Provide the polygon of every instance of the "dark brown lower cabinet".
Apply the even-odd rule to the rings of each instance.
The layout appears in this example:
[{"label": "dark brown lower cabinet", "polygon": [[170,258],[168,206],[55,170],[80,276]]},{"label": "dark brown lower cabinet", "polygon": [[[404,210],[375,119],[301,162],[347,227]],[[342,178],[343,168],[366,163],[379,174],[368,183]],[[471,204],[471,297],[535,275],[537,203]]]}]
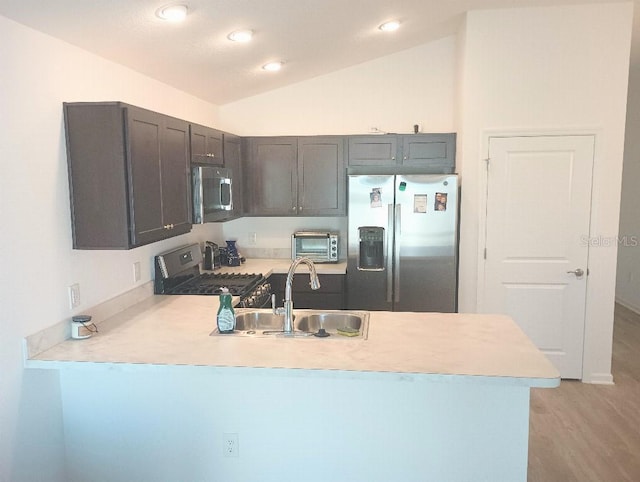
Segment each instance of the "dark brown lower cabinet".
[{"label": "dark brown lower cabinet", "polygon": [[[294,303],[294,309],[325,309],[336,310],[345,308],[345,275],[335,275],[329,274],[319,275],[321,286],[319,290],[312,290],[310,286],[310,281],[309,274],[305,272],[297,272],[294,277],[292,285],[292,296]],[[269,277],[269,281],[272,287],[272,293],[276,294],[277,307],[283,306],[284,301],[285,287],[287,275],[283,274],[274,274]]]}]

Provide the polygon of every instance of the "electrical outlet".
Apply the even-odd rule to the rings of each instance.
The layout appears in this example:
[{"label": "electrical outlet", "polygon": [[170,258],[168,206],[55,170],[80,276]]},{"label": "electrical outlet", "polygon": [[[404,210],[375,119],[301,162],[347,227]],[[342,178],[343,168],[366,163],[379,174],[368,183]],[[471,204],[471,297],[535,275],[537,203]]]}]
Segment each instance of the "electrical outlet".
[{"label": "electrical outlet", "polygon": [[256,245],[257,241],[257,233],[255,232],[250,232],[249,235],[249,245]]},{"label": "electrical outlet", "polygon": [[136,282],[140,281],[141,277],[140,268],[140,262],[134,262],[133,265],[133,274],[134,282]]},{"label": "electrical outlet", "polygon": [[239,457],[239,435],[236,433],[223,433],[223,453],[225,457]]},{"label": "electrical outlet", "polygon": [[80,292],[80,288],[78,282],[68,287],[69,292],[69,296],[70,308],[73,309],[79,307],[81,303]]}]

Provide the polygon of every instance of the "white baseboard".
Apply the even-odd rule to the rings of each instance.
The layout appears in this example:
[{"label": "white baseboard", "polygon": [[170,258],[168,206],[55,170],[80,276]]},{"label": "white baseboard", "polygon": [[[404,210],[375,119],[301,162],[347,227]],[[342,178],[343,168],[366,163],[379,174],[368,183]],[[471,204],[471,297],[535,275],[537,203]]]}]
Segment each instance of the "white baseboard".
[{"label": "white baseboard", "polygon": [[615,302],[619,304],[625,308],[630,310],[639,315],[640,315],[640,306],[638,306],[634,303],[623,299],[616,296],[615,301]]},{"label": "white baseboard", "polygon": [[609,373],[596,373],[582,378],[582,382],[591,384],[610,385],[614,385],[613,375]]}]

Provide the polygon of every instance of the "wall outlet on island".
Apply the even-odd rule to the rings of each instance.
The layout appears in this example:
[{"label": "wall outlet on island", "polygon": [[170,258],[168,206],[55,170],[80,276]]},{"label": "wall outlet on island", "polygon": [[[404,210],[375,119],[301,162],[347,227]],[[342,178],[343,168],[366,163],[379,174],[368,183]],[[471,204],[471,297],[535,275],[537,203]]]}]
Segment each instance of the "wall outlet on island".
[{"label": "wall outlet on island", "polygon": [[225,457],[239,457],[239,435],[236,433],[223,433],[223,453]]},{"label": "wall outlet on island", "polygon": [[255,232],[250,232],[248,236],[248,244],[251,245],[256,245],[257,241],[257,233]]},{"label": "wall outlet on island", "polygon": [[71,284],[68,289],[69,299],[70,308],[73,309],[79,307],[81,303],[80,292],[80,288],[78,283]]}]

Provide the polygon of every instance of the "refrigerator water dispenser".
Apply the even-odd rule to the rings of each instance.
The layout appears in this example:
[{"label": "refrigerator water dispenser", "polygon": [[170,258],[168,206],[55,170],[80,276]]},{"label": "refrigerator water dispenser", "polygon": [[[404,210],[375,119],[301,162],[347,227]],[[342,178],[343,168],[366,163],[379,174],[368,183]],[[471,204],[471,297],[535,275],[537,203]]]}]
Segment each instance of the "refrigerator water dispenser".
[{"label": "refrigerator water dispenser", "polygon": [[358,227],[359,237],[359,247],[358,270],[381,271],[385,270],[384,261],[384,243],[385,231],[383,227],[367,226]]}]

